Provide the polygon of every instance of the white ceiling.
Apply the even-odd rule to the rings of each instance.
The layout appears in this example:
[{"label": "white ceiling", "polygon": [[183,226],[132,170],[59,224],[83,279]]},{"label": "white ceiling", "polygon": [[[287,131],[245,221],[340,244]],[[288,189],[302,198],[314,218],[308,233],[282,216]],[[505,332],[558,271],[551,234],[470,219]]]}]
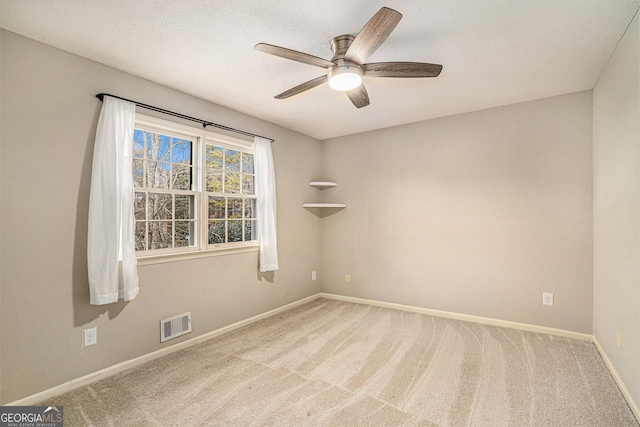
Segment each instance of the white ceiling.
[{"label": "white ceiling", "polygon": [[[302,133],[322,139],[594,88],[600,73],[639,7],[639,0],[331,0],[315,1],[267,0],[0,0],[0,24],[2,28]],[[335,92],[324,85],[286,100],[274,100],[274,95],[325,73],[323,69],[275,57],[253,50],[254,44],[265,42],[331,59],[330,40],[340,34],[356,34],[383,5],[398,10],[404,16],[392,34],[367,62],[410,61],[444,64],[442,74],[436,79],[396,79],[364,78],[372,105],[357,110],[343,93]]]}]

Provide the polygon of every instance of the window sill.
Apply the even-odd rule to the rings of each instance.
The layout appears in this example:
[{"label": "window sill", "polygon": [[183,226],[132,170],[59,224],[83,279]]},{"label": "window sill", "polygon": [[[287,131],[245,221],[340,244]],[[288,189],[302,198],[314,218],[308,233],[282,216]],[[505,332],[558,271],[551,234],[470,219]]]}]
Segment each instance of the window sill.
[{"label": "window sill", "polygon": [[211,249],[200,251],[193,251],[178,253],[164,254],[141,256],[137,258],[137,265],[141,266],[173,262],[196,259],[235,254],[260,251],[260,244],[253,244],[251,245],[247,245],[223,248]]}]

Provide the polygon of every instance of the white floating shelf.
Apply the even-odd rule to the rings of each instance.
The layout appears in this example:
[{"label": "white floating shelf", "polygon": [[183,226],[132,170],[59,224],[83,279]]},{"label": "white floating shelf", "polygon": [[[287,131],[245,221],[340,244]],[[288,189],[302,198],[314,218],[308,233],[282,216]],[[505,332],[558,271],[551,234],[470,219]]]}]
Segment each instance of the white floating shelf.
[{"label": "white floating shelf", "polygon": [[346,208],[347,205],[343,203],[303,203],[303,207],[306,208]]},{"label": "white floating shelf", "polygon": [[311,181],[313,182],[309,182],[309,185],[317,188],[322,189],[334,187],[337,187],[337,183],[335,182],[321,181]]}]

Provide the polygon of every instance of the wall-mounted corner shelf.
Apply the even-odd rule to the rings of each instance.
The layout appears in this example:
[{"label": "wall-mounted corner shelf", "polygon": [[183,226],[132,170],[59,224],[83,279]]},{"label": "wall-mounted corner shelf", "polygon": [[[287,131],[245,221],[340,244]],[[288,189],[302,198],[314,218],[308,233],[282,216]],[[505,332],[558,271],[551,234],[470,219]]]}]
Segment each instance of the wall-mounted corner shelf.
[{"label": "wall-mounted corner shelf", "polygon": [[308,185],[322,190],[328,188],[337,187],[337,183],[336,182],[322,181],[311,181]]},{"label": "wall-mounted corner shelf", "polygon": [[347,206],[346,204],[342,203],[303,203],[302,207],[307,208],[346,208]]},{"label": "wall-mounted corner shelf", "polygon": [[[344,203],[337,203],[315,202],[310,203],[303,203],[303,208],[320,208],[320,211],[309,211],[319,216],[323,217],[331,215],[342,209],[346,208],[348,206]],[[336,182],[328,181],[309,181],[309,186],[313,187],[319,190],[323,190],[337,187],[338,184]]]}]

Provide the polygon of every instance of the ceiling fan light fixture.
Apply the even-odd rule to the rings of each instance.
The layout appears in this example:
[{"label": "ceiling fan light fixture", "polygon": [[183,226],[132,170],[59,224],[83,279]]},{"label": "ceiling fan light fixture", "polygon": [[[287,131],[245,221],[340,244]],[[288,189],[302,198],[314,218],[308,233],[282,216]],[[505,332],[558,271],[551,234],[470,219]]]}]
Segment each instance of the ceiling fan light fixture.
[{"label": "ceiling fan light fixture", "polygon": [[331,88],[337,91],[348,91],[356,88],[362,84],[362,71],[359,66],[351,65],[341,65],[330,69],[328,76],[328,83]]},{"label": "ceiling fan light fixture", "polygon": [[327,70],[327,74],[305,82],[275,96],[274,99],[286,99],[304,92],[326,83],[334,90],[344,92],[356,108],[366,107],[370,104],[368,94],[363,83],[363,74],[368,77],[399,78],[437,77],[442,69],[442,65],[416,62],[388,62],[366,63],[367,59],[374,53],[393,31],[402,17],[402,13],[383,6],[365,25],[357,35],[345,34],[333,38],[331,42],[331,49],[334,54],[330,61],[305,53],[265,43],[257,43],[253,49],[290,60],[315,66]]}]

